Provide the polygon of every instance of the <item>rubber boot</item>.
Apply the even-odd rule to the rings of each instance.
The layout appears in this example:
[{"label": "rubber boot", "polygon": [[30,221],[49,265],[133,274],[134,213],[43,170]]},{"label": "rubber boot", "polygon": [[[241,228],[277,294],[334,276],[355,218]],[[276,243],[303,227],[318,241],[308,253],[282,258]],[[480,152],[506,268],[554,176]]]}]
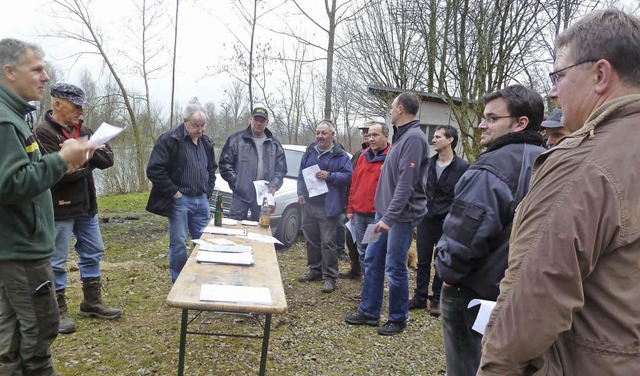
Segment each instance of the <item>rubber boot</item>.
[{"label": "rubber boot", "polygon": [[101,296],[101,289],[102,285],[100,281],[100,277],[92,278],[83,283],[83,287],[84,299],[80,305],[79,314],[80,316],[89,317],[95,317],[108,320],[119,318],[122,312],[118,309],[106,306],[102,301]]},{"label": "rubber boot", "polygon": [[56,291],[56,295],[59,311],[60,319],[58,333],[65,334],[72,333],[76,331],[76,326],[74,320],[69,316],[68,309],[66,302],[66,298],[65,289],[61,289],[63,290]]}]

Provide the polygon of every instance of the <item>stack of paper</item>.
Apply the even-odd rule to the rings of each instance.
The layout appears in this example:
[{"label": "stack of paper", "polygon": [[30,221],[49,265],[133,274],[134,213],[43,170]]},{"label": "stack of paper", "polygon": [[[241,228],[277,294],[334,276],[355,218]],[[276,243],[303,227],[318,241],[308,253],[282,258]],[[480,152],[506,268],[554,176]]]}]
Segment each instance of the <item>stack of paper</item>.
[{"label": "stack of paper", "polygon": [[227,235],[246,236],[247,234],[247,230],[245,229],[236,229],[226,228],[215,226],[208,226],[202,231],[205,233],[215,234],[222,235]]},{"label": "stack of paper", "polygon": [[251,253],[253,249],[249,246],[243,245],[224,245],[208,243],[201,243],[198,251],[220,252],[241,253]]},{"label": "stack of paper", "polygon": [[235,286],[223,285],[203,284],[201,287],[200,300],[209,301],[215,301],[237,303],[264,304],[268,305],[272,304],[270,292],[269,288],[263,287]]},{"label": "stack of paper", "polygon": [[221,264],[244,265],[254,265],[255,263],[251,252],[220,252],[198,251],[196,258],[197,263],[212,263]]}]

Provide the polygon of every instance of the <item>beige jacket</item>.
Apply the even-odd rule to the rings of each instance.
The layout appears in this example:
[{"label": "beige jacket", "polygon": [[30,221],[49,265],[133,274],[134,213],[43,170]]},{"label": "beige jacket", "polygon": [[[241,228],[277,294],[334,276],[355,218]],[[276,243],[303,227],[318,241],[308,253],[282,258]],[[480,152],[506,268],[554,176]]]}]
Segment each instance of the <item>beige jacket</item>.
[{"label": "beige jacket", "polygon": [[483,355],[478,375],[640,375],[640,95],[629,95],[607,102],[593,113],[582,128],[563,140],[559,145],[540,156],[536,162],[529,192],[517,210],[510,242],[509,267],[501,284],[498,302],[491,316],[483,341]]}]

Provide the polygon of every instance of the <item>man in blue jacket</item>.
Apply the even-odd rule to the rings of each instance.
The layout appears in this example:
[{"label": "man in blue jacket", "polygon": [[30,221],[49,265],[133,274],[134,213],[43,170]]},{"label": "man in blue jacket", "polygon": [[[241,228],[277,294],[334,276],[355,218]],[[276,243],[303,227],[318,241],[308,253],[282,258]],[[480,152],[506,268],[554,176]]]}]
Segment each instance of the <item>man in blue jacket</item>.
[{"label": "man in blue jacket", "polygon": [[[352,168],[348,154],[340,144],[334,140],[335,136],[335,127],[329,120],[323,120],[318,123],[316,130],[316,142],[311,144],[302,157],[297,186],[298,200],[302,206],[303,220],[302,228],[306,239],[307,256],[309,271],[297,279],[301,282],[324,280],[322,291],[329,294],[334,291],[338,274],[338,261],[335,240],[337,222],[342,211],[346,204],[346,191],[352,175]],[[303,169],[317,164],[320,170],[315,175],[315,179],[326,182],[328,192],[318,195],[310,196],[309,191],[303,177]]]},{"label": "man in blue jacket", "polygon": [[397,96],[393,101],[390,114],[394,130],[392,146],[383,164],[374,200],[376,215],[375,232],[382,232],[377,241],[368,244],[365,254],[365,275],[362,290],[362,302],[356,314],[345,316],[345,322],[352,325],[371,325],[376,327],[379,323],[384,291],[384,283],[385,273],[389,281],[389,320],[377,330],[379,335],[394,335],[404,331],[408,317],[408,306],[409,284],[406,262],[408,253],[412,240],[412,231],[427,212],[426,181],[426,173],[429,157],[429,148],[426,136],[420,127],[420,122],[416,118],[419,108],[419,98],[415,93],[405,92]]},{"label": "man in blue jacket", "polygon": [[543,99],[537,92],[520,85],[514,85],[483,96],[485,108],[479,128],[482,132],[481,143],[486,149],[461,177],[455,188],[455,198],[443,225],[443,235],[437,245],[436,268],[443,282],[440,300],[442,316],[444,344],[448,376],[475,375],[480,361],[482,336],[471,328],[476,315],[466,307],[472,299],[496,300],[499,294],[499,285],[507,268],[509,241],[515,209],[527,192],[534,160],[544,151],[545,142],[539,131],[544,112]]},{"label": "man in blue jacket", "polygon": [[250,220],[258,221],[262,202],[257,202],[253,181],[262,180],[268,181],[269,194],[273,194],[282,186],[287,170],[285,155],[282,146],[276,137],[267,128],[269,122],[267,109],[257,106],[252,112],[251,125],[244,130],[234,133],[227,140],[221,152],[219,163],[220,173],[223,179],[228,182],[233,192],[233,197],[229,213],[231,219],[242,220],[247,219],[247,212],[251,210]]}]

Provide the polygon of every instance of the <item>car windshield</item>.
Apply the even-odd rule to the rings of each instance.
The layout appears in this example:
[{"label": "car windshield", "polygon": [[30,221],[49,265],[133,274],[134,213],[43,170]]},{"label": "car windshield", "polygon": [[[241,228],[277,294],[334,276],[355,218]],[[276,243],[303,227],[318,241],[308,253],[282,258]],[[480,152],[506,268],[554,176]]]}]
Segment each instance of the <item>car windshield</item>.
[{"label": "car windshield", "polygon": [[297,179],[302,157],[305,152],[293,150],[284,149],[287,166],[287,172],[286,177]]}]

